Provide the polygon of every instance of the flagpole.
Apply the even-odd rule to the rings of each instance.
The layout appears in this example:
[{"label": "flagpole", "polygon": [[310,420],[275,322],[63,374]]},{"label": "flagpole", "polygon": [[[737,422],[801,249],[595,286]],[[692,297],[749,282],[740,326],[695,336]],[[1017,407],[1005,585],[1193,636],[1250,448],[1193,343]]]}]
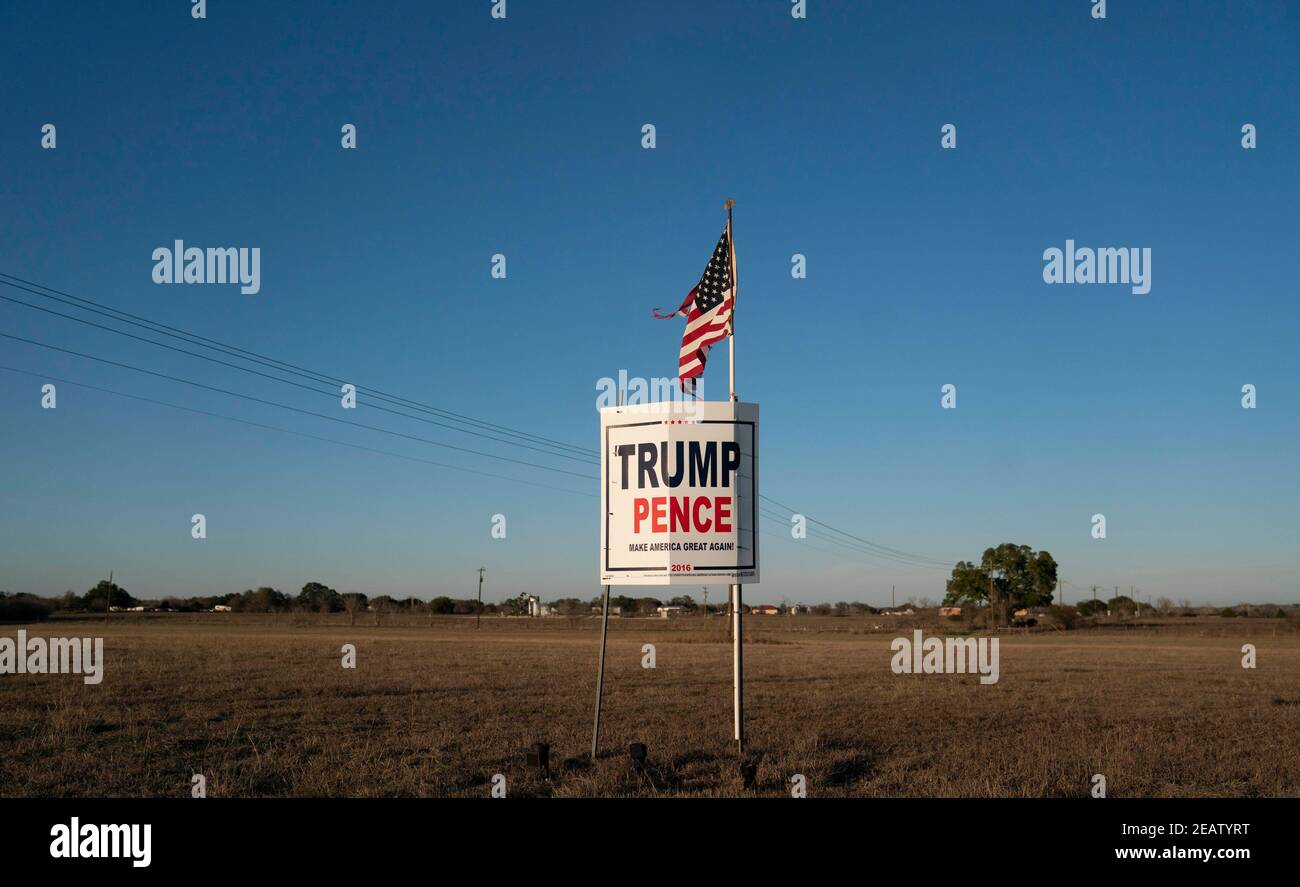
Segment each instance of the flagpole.
[{"label": "flagpole", "polygon": [[738,281],[736,277],[736,268],[734,242],[732,235],[732,211],[735,203],[734,199],[728,199],[725,204],[728,213],[727,226],[727,236],[729,248],[729,260],[733,286],[732,291],[732,307],[728,321],[729,357],[729,393],[731,402],[737,402],[735,378],[734,320],[738,287]]},{"label": "flagpole", "polygon": [[[730,588],[733,619],[733,689],[734,735],[738,754],[743,754],[744,743],[743,714],[742,588],[740,584],[732,584]],[[727,226],[727,237],[729,248],[729,258],[732,281],[732,306],[728,322],[730,402],[734,404],[738,400],[736,390],[734,322],[738,290],[734,241],[732,231],[732,212],[735,201],[729,198],[725,204],[728,213]]]}]

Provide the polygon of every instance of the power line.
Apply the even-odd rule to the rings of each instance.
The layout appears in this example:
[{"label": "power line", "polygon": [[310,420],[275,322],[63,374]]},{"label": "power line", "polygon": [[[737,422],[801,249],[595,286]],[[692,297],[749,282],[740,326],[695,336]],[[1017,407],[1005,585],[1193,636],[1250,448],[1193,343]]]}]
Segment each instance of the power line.
[{"label": "power line", "polygon": [[[839,529],[805,514],[803,515],[809,522],[825,528],[859,543],[880,551],[884,555],[890,554],[928,563],[934,566],[950,567],[953,562],[907,552],[879,544]],[[801,513],[765,495],[760,494],[760,498],[788,511],[792,514]]]},{"label": "power line", "polygon": [[576,477],[589,481],[594,479],[591,475],[583,474],[556,467],[526,461],[436,441],[364,423],[356,422],[276,402],[143,368],[1,332],[0,337],[60,352],[175,382],[270,406],[276,407],[346,425],[366,429],[431,445]]},{"label": "power line", "polygon": [[[915,561],[878,552],[813,529],[808,531],[817,539],[828,542],[839,547],[880,560],[892,562],[907,566],[928,569],[948,569],[948,565],[944,565]],[[773,513],[769,510],[760,510],[761,515],[779,524],[788,530],[789,526],[785,516]]]},{"label": "power line", "polygon": [[[319,382],[343,384],[345,380],[174,327],[0,271],[0,284],[121,322],[257,364]],[[456,420],[463,423],[591,456],[593,451],[524,431],[496,424],[379,390],[370,386],[357,385],[357,389],[387,402]],[[13,299],[6,300],[84,323],[90,322]],[[122,334],[126,333],[106,327],[99,327]]]},{"label": "power line", "polygon": [[[40,311],[172,351],[326,396],[332,399],[338,397],[338,393],[317,389],[305,384],[259,371],[127,332],[5,296],[0,294],[2,300]],[[376,404],[366,404],[362,405],[413,420],[509,445],[521,447],[551,456],[560,457],[588,464],[596,464],[591,458],[553,452],[528,444],[497,437],[489,434],[459,427],[420,416],[416,416]]]},{"label": "power line", "polygon": [[0,366],[0,371],[7,371],[35,378],[174,409],[253,427],[395,458],[472,474],[596,499],[598,494],[549,485],[514,477],[451,464],[339,440],[245,419],[85,383],[9,366]]}]

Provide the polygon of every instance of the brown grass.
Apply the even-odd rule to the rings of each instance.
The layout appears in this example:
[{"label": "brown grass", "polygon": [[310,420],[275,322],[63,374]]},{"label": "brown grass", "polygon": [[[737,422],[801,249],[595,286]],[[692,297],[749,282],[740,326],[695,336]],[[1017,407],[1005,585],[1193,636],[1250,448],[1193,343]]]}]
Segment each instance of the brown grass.
[{"label": "brown grass", "polygon": [[[597,619],[485,619],[477,632],[472,617],[347,626],[347,617],[179,615],[58,620],[25,628],[38,636],[104,636],[107,662],[104,683],[87,687],[75,676],[0,675],[0,794],[11,796],[188,796],[192,773],[206,774],[209,796],[488,796],[492,774],[506,774],[510,795],[744,795],[731,738],[731,651],[720,620],[611,619],[601,757],[593,767],[563,760],[584,758],[590,741],[599,627]],[[1300,796],[1300,635],[1278,620],[1178,620],[1144,628],[1001,634],[1001,681],[982,687],[975,676],[893,675],[889,640],[907,631],[894,620],[867,618],[751,617],[746,655],[748,751],[759,758],[758,794],[787,794],[790,775],[805,774],[810,796],[1083,796],[1093,773],[1106,774],[1109,796]],[[545,782],[524,765],[524,752],[539,739],[552,744],[553,779]],[[642,777],[629,769],[625,749],[632,740],[648,744],[651,770]],[[1258,647],[1258,669],[1242,669],[1240,648],[1247,640]],[[356,671],[339,666],[344,642],[358,647]],[[643,643],[656,644],[657,669],[640,668]]]}]

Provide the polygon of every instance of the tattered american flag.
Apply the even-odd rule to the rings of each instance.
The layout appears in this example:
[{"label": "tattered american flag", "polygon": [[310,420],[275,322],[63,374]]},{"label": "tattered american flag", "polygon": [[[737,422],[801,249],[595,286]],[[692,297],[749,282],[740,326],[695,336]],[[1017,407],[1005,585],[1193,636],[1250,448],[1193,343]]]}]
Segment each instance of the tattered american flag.
[{"label": "tattered american flag", "polygon": [[710,346],[728,335],[734,303],[734,281],[732,271],[732,250],[728,230],[724,230],[699,282],[688,294],[675,314],[660,314],[657,309],[654,316],[663,319],[679,315],[688,318],[679,353],[679,375],[682,391],[695,395],[697,378],[703,374]]}]

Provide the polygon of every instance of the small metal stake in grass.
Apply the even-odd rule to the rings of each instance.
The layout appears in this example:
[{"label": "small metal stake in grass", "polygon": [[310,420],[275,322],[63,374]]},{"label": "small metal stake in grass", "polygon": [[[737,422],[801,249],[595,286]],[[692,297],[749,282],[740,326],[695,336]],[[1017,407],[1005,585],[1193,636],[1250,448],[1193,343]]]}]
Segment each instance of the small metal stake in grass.
[{"label": "small metal stake in grass", "polygon": [[543,779],[549,779],[550,775],[549,770],[549,744],[538,741],[527,754],[527,764],[540,770]]},{"label": "small metal stake in grass", "polygon": [[629,754],[632,760],[633,769],[638,772],[643,771],[645,767],[647,758],[647,748],[645,744],[637,742],[629,745]]},{"label": "small metal stake in grass", "polygon": [[756,789],[757,763],[752,761],[747,761],[740,764],[740,771],[745,789]]}]

